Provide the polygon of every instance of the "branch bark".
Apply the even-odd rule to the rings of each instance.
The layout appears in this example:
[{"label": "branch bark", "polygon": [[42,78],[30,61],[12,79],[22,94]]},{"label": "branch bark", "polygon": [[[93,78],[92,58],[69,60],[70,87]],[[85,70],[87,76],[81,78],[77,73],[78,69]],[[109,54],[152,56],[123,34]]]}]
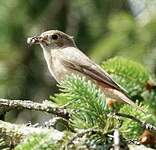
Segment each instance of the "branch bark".
[{"label": "branch bark", "polygon": [[51,139],[56,141],[59,140],[61,139],[56,139],[56,135],[56,134],[60,136],[57,136],[58,137],[62,139],[63,137],[63,133],[57,130],[56,130],[53,128],[47,129],[49,128],[43,127],[36,127],[32,126],[20,125],[10,123],[2,121],[0,121],[0,138],[3,139],[4,142],[6,146],[12,148],[10,147],[14,147],[18,144],[24,139],[29,136],[33,134],[38,134],[47,132],[52,134],[52,137],[54,137],[54,139]]},{"label": "branch bark", "polygon": [[145,129],[150,130],[156,132],[156,127],[150,124],[140,120],[137,118],[133,116],[127,114],[119,113],[114,114],[119,117],[122,117],[130,119],[138,123],[139,124],[141,124],[139,125]]},{"label": "branch bark", "polygon": [[114,132],[114,138],[113,136],[114,140],[114,150],[120,150],[120,134],[118,129],[115,129]]},{"label": "branch bark", "polygon": [[35,102],[33,102],[29,100],[18,100],[2,99],[1,97],[0,102],[0,109],[3,109],[3,111],[7,111],[6,112],[11,110],[18,109],[25,109],[39,111],[50,113],[66,119],[69,119],[69,115],[67,111],[65,109],[56,107],[50,102],[47,100],[46,100],[41,103]]}]

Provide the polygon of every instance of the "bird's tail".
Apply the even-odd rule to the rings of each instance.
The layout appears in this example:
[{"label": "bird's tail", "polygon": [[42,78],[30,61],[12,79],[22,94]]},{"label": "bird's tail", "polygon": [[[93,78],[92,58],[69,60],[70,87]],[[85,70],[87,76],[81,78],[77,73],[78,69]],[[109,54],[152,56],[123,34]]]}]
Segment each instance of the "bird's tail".
[{"label": "bird's tail", "polygon": [[147,114],[144,110],[135,103],[127,96],[123,93],[117,90],[108,88],[107,88],[103,89],[103,90],[105,94],[107,98],[108,97],[118,100],[120,102],[126,103],[133,107],[134,108],[138,110],[139,110],[145,114]]},{"label": "bird's tail", "polygon": [[[120,91],[118,95],[118,97],[121,99],[119,100],[130,105],[134,108],[138,110],[139,110],[145,114],[147,113],[139,106],[135,103],[128,97],[122,93]],[[117,92],[118,92],[118,91],[117,90]]]}]

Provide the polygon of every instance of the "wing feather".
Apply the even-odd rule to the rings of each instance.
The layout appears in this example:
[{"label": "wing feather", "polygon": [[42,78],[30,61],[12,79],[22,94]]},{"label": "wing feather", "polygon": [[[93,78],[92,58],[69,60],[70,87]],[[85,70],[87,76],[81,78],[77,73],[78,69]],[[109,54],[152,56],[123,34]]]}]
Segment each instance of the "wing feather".
[{"label": "wing feather", "polygon": [[75,48],[71,47],[73,48],[68,48],[62,51],[61,52],[59,56],[63,64],[64,65],[72,70],[75,70],[83,74],[84,74],[89,77],[98,82],[100,82],[106,86],[111,88],[114,89],[115,89],[123,94],[123,101],[144,112],[141,108],[136,105],[133,101],[131,101],[128,95],[126,90],[124,89],[113,80],[108,73],[104,71],[101,67],[88,58],[87,56],[80,51],[77,50],[77,48]]},{"label": "wing feather", "polygon": [[64,59],[63,61],[64,65],[65,65],[71,69],[75,70],[86,75],[95,80],[102,83],[107,86],[115,89],[120,91],[126,95],[127,96],[128,96],[127,91],[124,89],[119,85],[110,77],[108,73],[104,71],[101,67],[92,62],[90,62],[86,63],[90,65],[85,65],[80,62],[79,62],[72,60],[72,62]]}]

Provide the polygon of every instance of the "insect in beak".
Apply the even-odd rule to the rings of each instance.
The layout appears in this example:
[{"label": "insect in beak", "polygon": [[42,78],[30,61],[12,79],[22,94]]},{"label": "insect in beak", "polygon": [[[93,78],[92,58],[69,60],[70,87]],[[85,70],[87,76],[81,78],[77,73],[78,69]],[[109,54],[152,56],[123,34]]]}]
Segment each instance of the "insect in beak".
[{"label": "insect in beak", "polygon": [[42,44],[42,43],[47,45],[48,43],[48,41],[47,36],[43,37],[39,36],[33,36],[35,37],[31,37],[27,39],[27,43],[31,45],[34,44]]}]

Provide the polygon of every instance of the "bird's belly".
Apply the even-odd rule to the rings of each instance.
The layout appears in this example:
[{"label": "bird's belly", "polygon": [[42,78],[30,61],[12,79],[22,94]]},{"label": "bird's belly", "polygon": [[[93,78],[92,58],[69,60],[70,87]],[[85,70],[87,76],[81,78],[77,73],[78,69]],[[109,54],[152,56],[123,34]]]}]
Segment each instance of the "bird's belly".
[{"label": "bird's belly", "polygon": [[[54,72],[53,71],[54,77],[55,78],[57,82],[61,82],[60,81],[65,79],[68,75],[72,74],[72,71],[69,69],[67,69],[63,66],[59,66],[59,70],[58,67],[56,71],[56,68]],[[56,67],[57,67],[57,66],[56,65]]]}]

